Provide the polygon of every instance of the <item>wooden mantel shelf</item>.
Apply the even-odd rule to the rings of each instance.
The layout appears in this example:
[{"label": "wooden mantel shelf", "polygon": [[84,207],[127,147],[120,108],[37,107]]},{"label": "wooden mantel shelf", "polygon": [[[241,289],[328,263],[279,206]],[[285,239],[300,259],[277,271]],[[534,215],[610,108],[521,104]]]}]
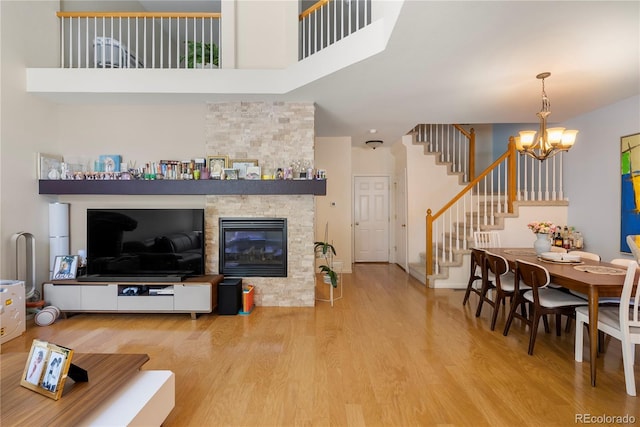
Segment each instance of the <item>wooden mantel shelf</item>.
[{"label": "wooden mantel shelf", "polygon": [[326,180],[103,180],[39,180],[39,194],[48,194],[52,195],[71,194],[138,195],[286,195],[301,194],[326,195]]}]

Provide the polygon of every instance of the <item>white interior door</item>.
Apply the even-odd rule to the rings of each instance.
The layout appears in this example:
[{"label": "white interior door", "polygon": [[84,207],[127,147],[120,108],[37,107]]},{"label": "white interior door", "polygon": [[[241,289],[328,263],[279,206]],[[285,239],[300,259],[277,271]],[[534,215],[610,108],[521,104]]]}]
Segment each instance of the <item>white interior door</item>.
[{"label": "white interior door", "polygon": [[389,177],[355,177],[354,184],[354,214],[355,262],[389,262]]},{"label": "white interior door", "polygon": [[396,176],[395,189],[395,199],[396,211],[394,219],[395,235],[395,239],[396,239],[394,247],[395,251],[395,262],[406,271],[408,270],[407,260],[406,256],[407,252],[407,225],[406,208],[407,204],[406,195],[406,167],[402,172]]}]

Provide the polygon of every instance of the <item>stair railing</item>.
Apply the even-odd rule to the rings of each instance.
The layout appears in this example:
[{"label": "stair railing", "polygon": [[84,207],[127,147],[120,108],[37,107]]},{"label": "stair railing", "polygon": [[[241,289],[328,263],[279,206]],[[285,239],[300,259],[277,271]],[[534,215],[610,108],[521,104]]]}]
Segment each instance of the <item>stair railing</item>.
[{"label": "stair railing", "polygon": [[427,276],[440,273],[441,263],[451,263],[457,252],[468,249],[468,241],[473,237],[473,232],[491,228],[496,225],[495,212],[513,212],[513,202],[516,198],[516,153],[514,141],[512,137],[509,143],[508,150],[479,175],[473,179],[455,196],[437,212],[433,215],[431,209],[427,209],[426,224],[426,272]]},{"label": "stair railing", "polygon": [[463,176],[463,182],[468,182],[475,177],[475,132],[473,128],[468,131],[458,124],[419,124],[411,131],[415,136],[415,142],[425,143],[425,151],[439,155],[439,163],[451,163],[451,172],[456,173],[461,173]]},{"label": "stair railing", "polygon": [[513,213],[515,201],[523,202],[538,201],[564,201],[563,180],[562,153],[542,162],[520,154],[516,150],[514,137],[510,137],[507,150],[483,172],[472,180],[434,215],[431,209],[427,209],[426,222],[426,275],[439,274],[442,263],[450,263],[457,252],[468,249],[474,232],[493,228],[496,224],[496,213]]},{"label": "stair railing", "polygon": [[372,20],[372,0],[319,0],[299,14],[299,59],[301,60],[325,48],[350,35],[370,24]]}]

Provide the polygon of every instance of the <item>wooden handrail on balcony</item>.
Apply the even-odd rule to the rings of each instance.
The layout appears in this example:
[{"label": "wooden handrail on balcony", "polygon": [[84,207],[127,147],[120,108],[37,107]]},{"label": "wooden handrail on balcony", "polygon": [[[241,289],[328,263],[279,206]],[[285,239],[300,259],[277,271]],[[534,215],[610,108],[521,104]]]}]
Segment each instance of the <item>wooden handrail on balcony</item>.
[{"label": "wooden handrail on balcony", "polygon": [[446,212],[458,201],[480,183],[481,180],[486,177],[501,164],[507,160],[507,186],[506,193],[508,210],[509,214],[513,212],[513,202],[516,197],[516,154],[514,137],[510,137],[507,151],[503,154],[478,176],[473,179],[455,196],[448,202],[437,212],[433,215],[431,209],[427,209],[426,222],[426,272],[427,276],[432,275],[434,271],[433,258],[434,260],[433,243],[433,222]]},{"label": "wooden handrail on balcony", "polygon": [[308,8],[299,15],[299,21],[301,21],[305,18],[310,15],[315,11],[318,10],[328,3],[333,0],[320,0]]},{"label": "wooden handrail on balcony", "polygon": [[58,11],[55,16],[60,17],[88,18],[109,17],[132,18],[206,18],[221,19],[221,13],[207,12],[117,12],[113,11],[109,12],[99,11],[78,11],[72,12]]}]

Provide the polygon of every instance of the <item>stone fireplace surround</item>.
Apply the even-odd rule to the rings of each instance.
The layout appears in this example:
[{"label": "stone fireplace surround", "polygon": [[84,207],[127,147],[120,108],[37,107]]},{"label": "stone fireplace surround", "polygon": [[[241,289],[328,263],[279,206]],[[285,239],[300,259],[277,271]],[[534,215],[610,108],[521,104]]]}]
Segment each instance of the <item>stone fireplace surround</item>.
[{"label": "stone fireplace surround", "polygon": [[[205,210],[207,273],[218,273],[218,218],[223,217],[272,217],[287,218],[288,250],[288,277],[265,278],[259,277],[244,278],[243,282],[256,286],[254,300],[257,306],[287,306],[312,307],[315,302],[315,263],[313,245],[315,234],[315,206],[314,195],[253,195],[207,196]],[[264,175],[270,173],[276,168],[289,166],[294,162],[302,160],[314,161],[314,103],[256,102],[208,103],[207,110],[205,136],[206,156],[225,155],[232,159],[257,159]]]}]

